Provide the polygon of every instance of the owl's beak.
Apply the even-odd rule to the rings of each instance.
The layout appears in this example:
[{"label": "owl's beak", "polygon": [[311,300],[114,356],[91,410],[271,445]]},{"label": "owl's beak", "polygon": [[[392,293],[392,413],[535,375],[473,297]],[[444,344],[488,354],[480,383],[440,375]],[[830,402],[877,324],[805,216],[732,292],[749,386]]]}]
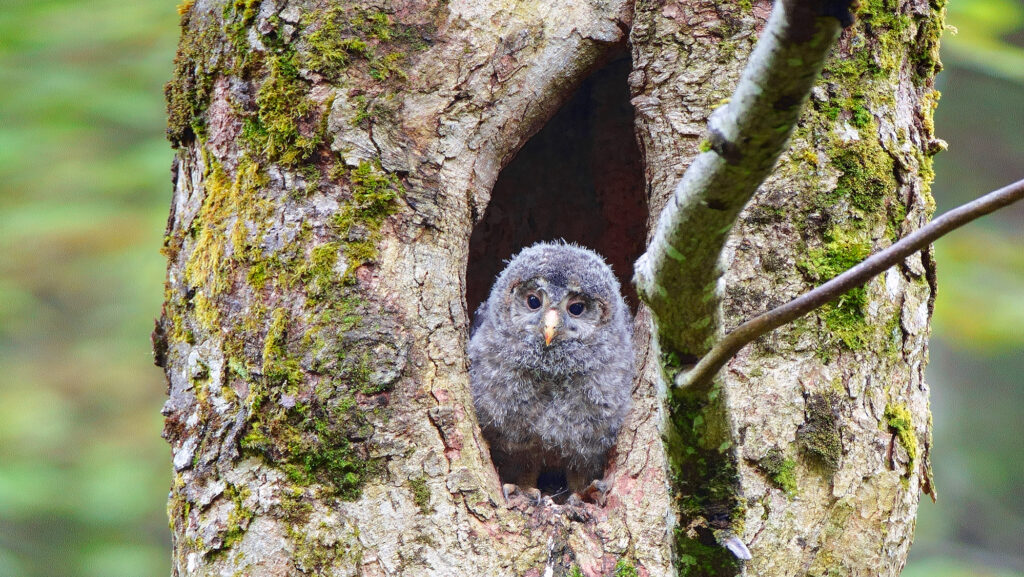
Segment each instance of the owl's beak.
[{"label": "owl's beak", "polygon": [[560,320],[558,311],[554,309],[549,309],[544,316],[544,329],[545,345],[549,346],[555,335],[557,326],[559,325]]}]

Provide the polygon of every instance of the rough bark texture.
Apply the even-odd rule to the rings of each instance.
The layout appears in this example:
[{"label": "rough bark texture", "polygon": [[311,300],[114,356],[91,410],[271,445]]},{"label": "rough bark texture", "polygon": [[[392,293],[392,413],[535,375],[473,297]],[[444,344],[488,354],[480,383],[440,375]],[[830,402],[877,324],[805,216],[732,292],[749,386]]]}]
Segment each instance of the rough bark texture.
[{"label": "rough bark texture", "polygon": [[[733,575],[741,567],[720,545],[733,534],[749,545],[754,558],[743,569],[756,575],[897,575],[906,560],[920,491],[931,493],[928,453],[930,446],[928,389],[923,380],[928,321],[934,289],[932,263],[928,254],[915,256],[862,289],[849,292],[840,302],[776,332],[745,350],[725,368],[711,391],[677,390],[670,400],[669,452],[680,528],[677,543],[680,572],[704,575]],[[841,272],[874,250],[919,227],[932,214],[930,154],[939,149],[930,126],[941,5],[915,2],[862,2],[856,26],[845,32],[795,132],[790,149],[740,217],[719,263],[725,271],[715,290],[719,318],[708,320],[719,334]],[[729,94],[771,5],[764,3],[725,5],[715,2],[639,3],[632,32],[635,67],[631,80],[654,216],[658,214],[687,164],[699,152],[709,114]],[[693,360],[664,355],[666,373]]]},{"label": "rough bark texture", "polygon": [[602,574],[635,566],[643,575],[669,572],[668,488],[658,427],[661,413],[649,380],[638,384],[635,407],[609,472],[613,486],[607,506],[572,510],[505,503],[473,417],[466,376],[466,265],[472,223],[484,213],[499,170],[598,66],[625,48],[631,6],[625,3],[392,2],[376,4],[200,1],[183,5],[183,34],[176,77],[168,87],[171,139],[179,148],[166,248],[170,261],[165,309],[154,335],[159,363],[167,369],[170,399],[165,408],[176,477],[169,505],[176,575],[460,575]]},{"label": "rough bark texture", "polygon": [[733,225],[762,182],[769,176],[791,135],[817,78],[842,29],[839,20],[831,14],[841,3],[777,1],[755,47],[746,59],[742,74],[728,98],[709,116],[704,152],[695,158],[662,208],[647,251],[636,266],[636,285],[655,318],[658,343],[664,351],[685,358],[702,356],[716,339],[719,301],[716,294],[722,274],[718,261]]},{"label": "rough bark texture", "polygon": [[[154,334],[155,352],[169,379],[165,435],[172,446],[175,474],[169,505],[176,575],[567,575],[734,574],[743,569],[714,542],[733,533],[752,546],[748,574],[892,574],[906,558],[919,489],[927,487],[927,389],[921,379],[932,285],[930,260],[915,259],[815,318],[778,332],[734,361],[711,397],[670,399],[671,427],[663,429],[665,395],[657,393],[662,361],[649,347],[649,318],[642,307],[637,320],[641,367],[631,415],[609,463],[609,503],[580,509],[505,502],[472,413],[466,373],[467,263],[474,222],[484,218],[498,173],[594,70],[624,50],[634,9],[630,2],[353,2],[200,0],[182,4],[183,35],[169,92],[169,136],[178,149],[165,250],[170,262],[164,309]],[[861,11],[862,24],[842,40],[846,59],[833,61],[781,167],[744,214],[726,253],[720,327],[725,328],[836,273],[846,255],[889,243],[927,218],[934,41],[940,18],[928,3],[868,3]],[[707,115],[730,92],[769,5],[640,2],[632,35],[635,71],[630,75],[653,220],[701,140]],[[614,191],[598,190],[607,223],[615,221]]]}]

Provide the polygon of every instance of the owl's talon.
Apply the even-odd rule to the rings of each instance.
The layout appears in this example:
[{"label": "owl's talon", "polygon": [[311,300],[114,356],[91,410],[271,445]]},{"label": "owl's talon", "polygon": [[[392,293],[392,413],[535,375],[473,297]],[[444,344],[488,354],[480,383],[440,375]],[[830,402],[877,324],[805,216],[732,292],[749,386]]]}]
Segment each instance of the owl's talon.
[{"label": "owl's talon", "polygon": [[585,488],[580,493],[580,498],[584,501],[594,503],[602,507],[606,504],[607,498],[607,493],[610,488],[607,482],[600,479],[595,479]]},{"label": "owl's talon", "polygon": [[515,484],[511,483],[507,483],[502,485],[502,492],[504,496],[506,501],[509,501],[512,495],[519,492],[519,487]]},{"label": "owl's talon", "polygon": [[593,518],[592,511],[586,507],[585,503],[577,493],[573,493],[566,499],[565,509],[565,513],[569,519],[575,521],[583,523],[590,522]]},{"label": "owl's talon", "polygon": [[525,495],[530,501],[535,506],[540,504],[542,498],[542,494],[540,490],[536,488],[529,488],[522,491]]},{"label": "owl's talon", "polygon": [[540,504],[542,499],[542,494],[540,490],[536,488],[528,488],[524,489],[513,483],[507,483],[502,485],[502,492],[507,502],[511,500],[512,496],[516,494],[521,494],[526,497],[530,504],[535,506]]}]

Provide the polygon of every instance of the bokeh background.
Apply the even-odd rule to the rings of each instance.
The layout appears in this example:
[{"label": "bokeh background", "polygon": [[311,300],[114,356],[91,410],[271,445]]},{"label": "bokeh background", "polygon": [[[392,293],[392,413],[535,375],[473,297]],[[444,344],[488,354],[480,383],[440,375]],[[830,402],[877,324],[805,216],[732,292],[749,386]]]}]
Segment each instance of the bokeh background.
[{"label": "bokeh background", "polygon": [[[168,575],[170,542],[164,505],[171,476],[169,450],[160,437],[163,375],[152,363],[148,336],[160,307],[165,260],[158,252],[169,207],[171,150],[163,137],[165,119],[162,86],[169,79],[178,30],[174,0],[4,0],[0,9],[0,577],[132,577]],[[940,500],[923,502],[906,577],[1024,576],[1024,205],[975,223],[937,243],[940,281],[928,375],[933,388],[934,466]],[[948,21],[959,33],[945,36],[942,51],[946,69],[938,79],[943,95],[936,116],[937,132],[951,147],[937,158],[934,192],[940,212],[1024,176],[1024,2],[1020,0],[949,0]]]}]

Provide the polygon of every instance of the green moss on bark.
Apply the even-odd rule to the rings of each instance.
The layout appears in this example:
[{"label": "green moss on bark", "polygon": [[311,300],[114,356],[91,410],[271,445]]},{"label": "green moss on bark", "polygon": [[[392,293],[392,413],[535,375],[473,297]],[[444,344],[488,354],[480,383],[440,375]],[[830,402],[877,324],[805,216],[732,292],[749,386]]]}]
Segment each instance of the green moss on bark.
[{"label": "green moss on bark", "polygon": [[207,169],[204,182],[204,198],[201,208],[188,233],[196,240],[186,264],[185,273],[187,284],[191,287],[205,287],[209,298],[213,299],[227,290],[232,282],[231,274],[236,263],[245,257],[249,235],[246,223],[264,222],[271,209],[269,202],[261,195],[267,181],[260,166],[244,156],[240,159],[234,178],[230,177],[220,163],[207,154]]},{"label": "green moss on bark", "polygon": [[303,282],[307,289],[307,293],[314,299],[330,293],[331,285],[339,280],[334,268],[337,266],[341,247],[339,242],[329,242],[313,248],[310,259],[301,272]]},{"label": "green moss on bark", "polygon": [[307,160],[325,138],[319,129],[322,122],[322,112],[319,105],[308,99],[309,85],[299,77],[292,50],[286,50],[281,54],[268,59],[269,74],[257,93],[256,101],[257,109],[255,114],[246,119],[241,137],[248,148],[258,155],[287,166],[295,166]]},{"label": "green moss on bark", "polygon": [[397,199],[405,193],[402,183],[396,176],[385,172],[378,166],[363,161],[358,167],[347,174],[351,189],[351,199],[341,207],[334,219],[334,224],[339,236],[346,241],[344,251],[348,261],[348,266],[343,276],[343,280],[350,283],[354,281],[353,274],[358,267],[377,258],[377,245],[381,236],[380,230],[384,220],[398,209]]},{"label": "green moss on bark", "polygon": [[[348,350],[345,333],[358,324],[358,318],[336,322],[335,316],[309,319],[295,316],[283,307],[271,311],[262,351],[262,368],[248,382],[249,424],[240,444],[246,453],[260,455],[286,473],[290,480],[299,486],[318,484],[329,494],[344,499],[358,498],[365,479],[376,471],[377,463],[369,458],[362,443],[372,432],[365,410],[360,407],[355,394],[366,387],[360,376],[342,361],[326,365],[312,363],[311,356],[299,356],[310,349],[330,347],[336,353]],[[323,342],[315,343],[303,327],[312,328]],[[342,309],[351,310],[351,301],[342,301]],[[329,334],[317,327],[320,322],[331,330]],[[315,376],[326,370],[327,376]]]},{"label": "green moss on bark", "polygon": [[369,436],[365,419],[353,401],[321,403],[299,400],[286,393],[281,393],[268,383],[263,382],[264,394],[274,394],[273,402],[259,403],[248,430],[241,442],[242,449],[251,454],[258,454],[283,471],[293,483],[303,486],[315,483],[321,486],[325,494],[348,500],[358,498],[364,480],[376,471],[377,463],[368,458],[363,447],[356,442]]},{"label": "green moss on bark", "polygon": [[843,452],[842,437],[842,426],[840,410],[840,397],[831,391],[824,394],[814,393],[807,398],[805,406],[805,422],[798,430],[797,439],[804,453],[812,463],[818,464],[829,477],[838,469]]},{"label": "green moss on bark", "polygon": [[[357,499],[366,480],[382,469],[366,447],[374,423],[386,418],[388,394],[401,374],[407,350],[398,313],[382,304],[360,280],[359,267],[373,266],[385,220],[399,210],[403,182],[373,161],[348,169],[328,148],[325,112],[331,108],[329,90],[311,90],[331,74],[336,85],[353,79],[370,88],[363,122],[376,122],[387,117],[386,84],[403,80],[408,55],[423,46],[416,33],[384,12],[360,12],[346,19],[354,34],[337,41],[329,54],[330,29],[300,24],[294,32],[276,16],[260,19],[260,0],[228,0],[221,15],[196,14],[188,1],[182,7],[183,37],[175,63],[175,77],[167,86],[169,138],[176,147],[205,138],[214,86],[231,88],[217,93],[217,118],[216,146],[182,149],[182,159],[204,168],[201,205],[186,229],[168,233],[164,252],[183,273],[178,287],[169,285],[164,320],[166,341],[219,343],[227,360],[223,383],[210,383],[211,370],[199,371],[193,387],[199,408],[208,412],[217,393],[247,419],[239,442],[243,455],[257,456],[286,474],[294,489],[281,505],[285,515],[301,523],[310,511],[302,495]],[[267,242],[282,220],[278,211],[284,202],[302,204],[308,195],[329,189],[342,205],[336,218],[315,230],[307,223],[289,243]],[[334,562],[312,556],[322,545],[312,533],[293,534],[301,571],[320,571]],[[225,551],[242,538],[253,513],[240,505],[246,496],[232,495],[237,502],[222,536]],[[412,485],[417,505],[427,513],[430,497],[425,482]],[[280,173],[296,186],[283,192],[267,175]],[[194,465],[211,462],[203,445],[196,451]],[[189,514],[179,509],[173,514],[180,520]]]},{"label": "green moss on bark", "polygon": [[796,462],[791,458],[787,457],[781,449],[774,447],[758,462],[758,467],[776,487],[782,490],[791,498],[796,496],[798,490],[796,476]]},{"label": "green moss on bark", "polygon": [[[254,253],[249,254],[248,284],[261,290],[270,285],[290,290],[301,287],[307,295],[302,310],[280,307],[270,311],[263,343],[261,367],[249,382],[250,423],[241,443],[246,453],[258,454],[284,471],[297,486],[316,484],[342,499],[356,499],[366,478],[376,471],[377,463],[368,458],[363,442],[371,433],[367,410],[361,407],[358,395],[375,395],[390,389],[393,379],[368,347],[379,345],[395,335],[368,331],[362,320],[369,313],[380,323],[388,319],[360,294],[360,289],[339,271],[342,252],[348,257],[351,242],[333,241],[320,244],[306,252],[307,235],[300,233],[294,242],[296,246],[271,257],[260,258]],[[398,180],[366,165],[350,175],[352,198],[343,209],[350,237],[357,226],[363,231],[362,245],[374,248],[384,219],[395,210]]]},{"label": "green moss on bark", "polygon": [[724,405],[716,388],[709,393],[675,389],[669,403],[671,425],[668,431],[671,438],[667,443],[675,503],[681,522],[675,534],[675,544],[680,560],[677,566],[679,575],[735,575],[739,569],[739,561],[725,548],[716,543],[716,533],[724,530],[741,535],[746,503],[741,496],[735,459],[729,440],[729,431]]},{"label": "green moss on bark", "polygon": [[335,6],[328,9],[311,12],[303,20],[305,40],[299,44],[301,65],[331,80],[339,79],[354,64],[359,63],[361,68],[373,81],[405,80],[407,76],[405,69],[407,52],[424,50],[428,45],[422,39],[423,34],[415,28],[399,24],[390,14],[377,10],[370,11],[357,7]]},{"label": "green moss on bark", "polygon": [[[898,185],[894,175],[894,163],[892,157],[877,144],[865,141],[854,141],[837,148],[832,160],[833,166],[842,173],[832,194],[833,199],[846,201],[866,215],[883,209],[887,197],[892,196]],[[869,124],[877,127],[872,119]]]},{"label": "green moss on bark", "polygon": [[228,483],[223,494],[233,503],[233,508],[229,514],[227,522],[227,529],[222,535],[223,542],[222,549],[229,549],[244,536],[250,522],[255,515],[254,511],[245,506],[244,501],[251,496],[251,492],[246,486],[239,487]]},{"label": "green moss on bark", "polygon": [[[859,263],[871,253],[871,243],[860,235],[847,233],[843,229],[835,228],[826,234],[824,246],[809,251],[806,259],[799,262],[798,266],[810,280],[818,284],[824,283]],[[853,289],[841,296],[839,300],[822,307],[821,315],[827,327],[839,342],[849,349],[854,350],[862,348],[869,342],[874,331],[865,318],[865,309],[867,301],[866,288],[862,286]]]},{"label": "green moss on bark", "polygon": [[424,478],[420,477],[415,479],[410,480],[409,484],[413,494],[414,502],[423,514],[428,514],[433,512],[433,508],[430,504],[431,492]]},{"label": "green moss on bark", "polygon": [[897,437],[900,443],[907,452],[910,459],[910,469],[918,456],[918,443],[912,420],[912,416],[909,410],[905,404],[890,402],[885,409],[884,417],[889,428]]},{"label": "green moss on bark", "polygon": [[198,290],[193,298],[194,312],[194,317],[201,327],[210,334],[219,329],[220,323],[220,317],[219,310],[210,299],[206,297],[205,293]]},{"label": "green moss on bark", "polygon": [[616,563],[614,570],[614,577],[638,577],[639,574],[634,564],[626,558],[620,558]]},{"label": "green moss on bark", "polygon": [[343,563],[347,567],[358,567],[361,562],[363,550],[358,540],[358,531],[353,531],[340,538],[327,526],[322,526],[313,530],[291,525],[287,530],[294,547],[292,558],[293,564],[301,573],[313,575],[335,575],[334,568]]},{"label": "green moss on bark", "polygon": [[193,141],[196,137],[204,138],[206,130],[204,114],[211,98],[216,69],[211,59],[218,53],[217,47],[221,40],[219,31],[207,27],[193,20],[191,2],[179,7],[182,34],[174,60],[173,78],[164,87],[168,115],[167,136],[172,145],[176,148]]}]

